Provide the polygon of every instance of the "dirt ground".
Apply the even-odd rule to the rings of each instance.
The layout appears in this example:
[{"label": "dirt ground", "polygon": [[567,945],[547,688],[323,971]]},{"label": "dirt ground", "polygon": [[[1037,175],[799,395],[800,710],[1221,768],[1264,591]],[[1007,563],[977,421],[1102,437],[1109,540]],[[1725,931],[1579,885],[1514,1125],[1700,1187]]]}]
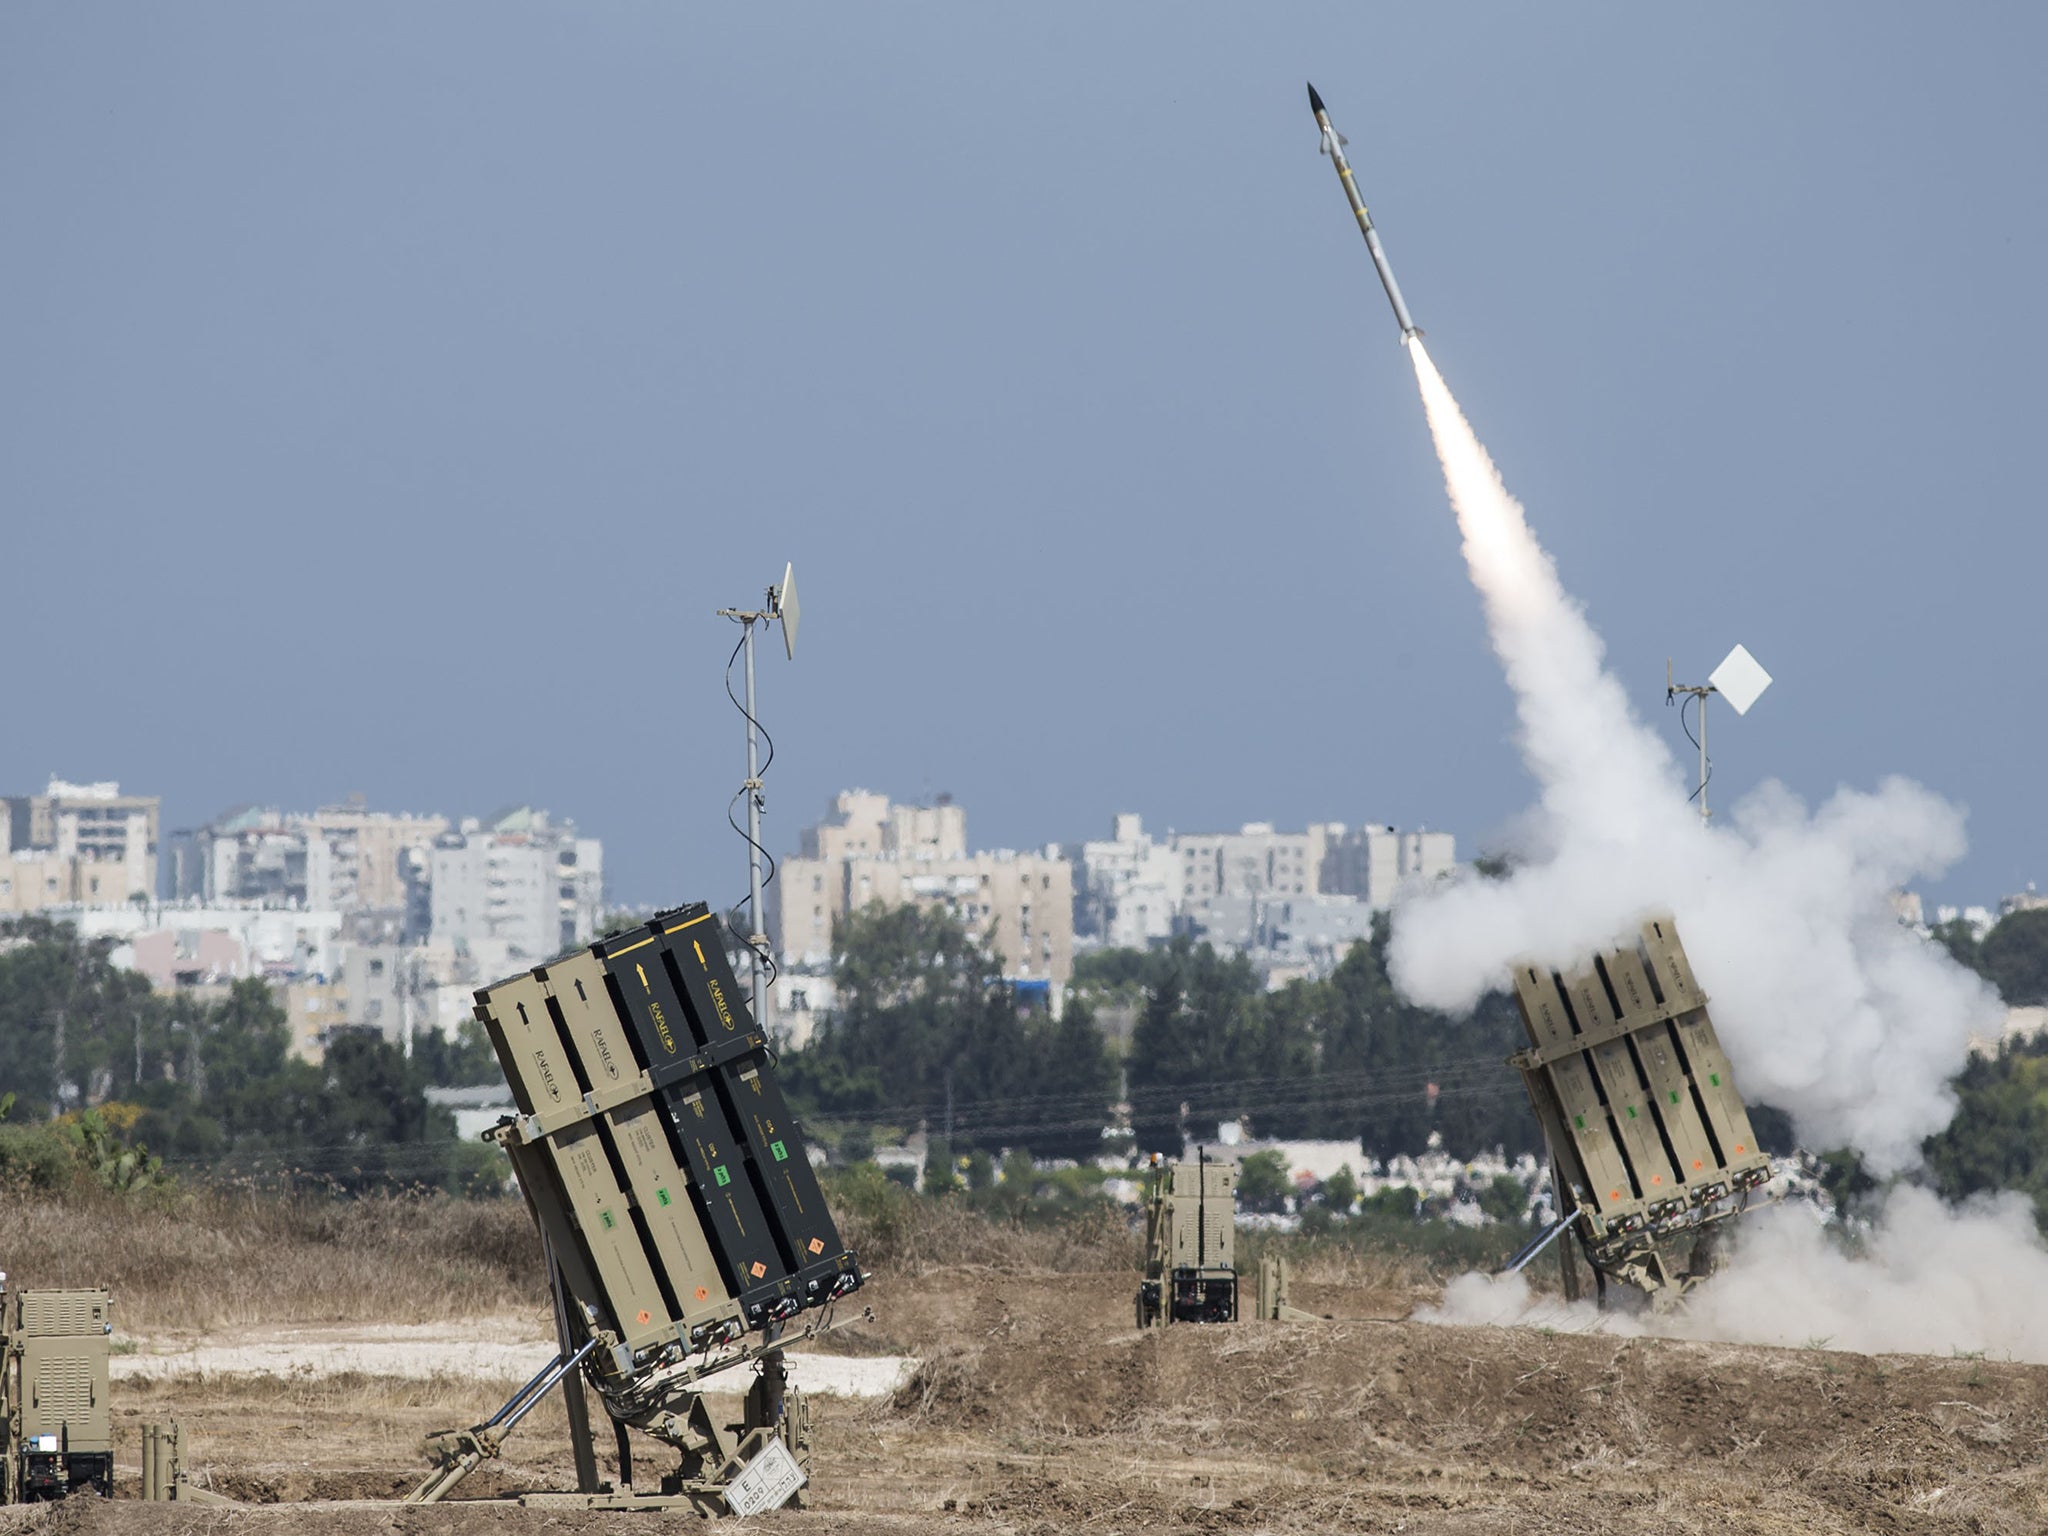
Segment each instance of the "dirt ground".
[{"label": "dirt ground", "polygon": [[[2040,1461],[2048,1413],[2048,1369],[1965,1358],[1880,1357],[1516,1330],[1447,1328],[1403,1321],[1421,1295],[1392,1287],[1297,1285],[1296,1303],[1344,1321],[1133,1330],[1130,1273],[1025,1276],[954,1269],[914,1279],[877,1279],[864,1293],[878,1320],[832,1341],[839,1352],[917,1357],[910,1383],[884,1399],[816,1398],[817,1447],[808,1509],[759,1518],[769,1533],[1169,1532],[1658,1533],[2039,1533],[2048,1529],[2048,1475]],[[185,1376],[116,1386],[123,1497],[0,1513],[0,1536],[262,1536],[286,1530],[346,1536],[644,1532],[656,1516],[525,1510],[477,1498],[514,1489],[573,1487],[561,1408],[553,1401],[522,1425],[503,1463],[464,1484],[465,1501],[419,1510],[337,1501],[398,1496],[422,1476],[424,1435],[485,1416],[507,1392],[506,1382],[446,1376],[406,1380],[357,1373],[301,1377]],[[141,1424],[176,1417],[186,1426],[189,1467],[250,1509],[134,1503]]]}]

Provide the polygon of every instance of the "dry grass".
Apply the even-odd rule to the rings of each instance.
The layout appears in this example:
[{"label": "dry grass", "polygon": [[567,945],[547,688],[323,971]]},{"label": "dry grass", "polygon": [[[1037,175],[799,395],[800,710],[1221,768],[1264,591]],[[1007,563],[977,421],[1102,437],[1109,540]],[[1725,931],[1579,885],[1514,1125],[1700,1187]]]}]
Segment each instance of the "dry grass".
[{"label": "dry grass", "polygon": [[517,1201],[464,1201],[442,1196],[371,1196],[341,1201],[327,1196],[201,1188],[140,1200],[97,1194],[56,1196],[31,1194],[0,1200],[0,1262],[15,1283],[35,1286],[104,1285],[114,1291],[122,1331],[317,1322],[417,1322],[493,1313],[542,1303],[540,1247],[527,1211]]},{"label": "dry grass", "polygon": [[[136,1200],[99,1192],[19,1193],[0,1199],[0,1264],[19,1285],[105,1285],[115,1293],[122,1332],[330,1323],[415,1323],[492,1314],[545,1305],[540,1250],[529,1214],[518,1200],[464,1200],[436,1194],[333,1197],[328,1193],[197,1187]],[[870,1272],[907,1277],[966,1266],[1013,1274],[1135,1270],[1139,1241],[1118,1214],[1098,1211],[1045,1227],[991,1220],[955,1202],[906,1199],[841,1207],[843,1233]]]},{"label": "dry grass", "polygon": [[977,1268],[1008,1274],[1066,1274],[1138,1269],[1142,1240],[1118,1211],[1097,1207],[1055,1224],[1027,1224],[996,1219],[975,1212],[958,1199],[923,1199],[906,1194],[881,1200],[842,1201],[836,1208],[842,1234],[870,1272],[912,1278],[942,1269]]}]

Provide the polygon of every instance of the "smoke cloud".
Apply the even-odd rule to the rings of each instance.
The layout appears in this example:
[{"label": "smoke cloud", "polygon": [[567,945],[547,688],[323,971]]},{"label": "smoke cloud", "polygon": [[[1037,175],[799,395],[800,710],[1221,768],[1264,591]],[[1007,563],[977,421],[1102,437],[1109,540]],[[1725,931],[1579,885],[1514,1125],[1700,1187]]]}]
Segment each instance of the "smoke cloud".
[{"label": "smoke cloud", "polygon": [[1980,1351],[1997,1358],[2048,1364],[2048,1314],[2037,1303],[2048,1283],[2048,1255],[2037,1240],[2030,1201],[2013,1193],[1950,1208],[1926,1190],[1901,1185],[1890,1192],[1855,1254],[1828,1235],[1811,1206],[1787,1205],[1760,1210],[1733,1225],[1732,1248],[1713,1277],[1690,1294],[1685,1308],[1661,1313],[1599,1312],[1589,1301],[1573,1305],[1534,1296],[1523,1276],[1462,1275],[1448,1286],[1443,1305],[1417,1313],[1422,1321],[1472,1325],[1535,1324],[1559,1329],[1856,1351],[1937,1354]]},{"label": "smoke cloud", "polygon": [[1955,1105],[1946,1081],[1963,1065],[1972,1033],[1997,1034],[2003,1009],[1983,982],[1895,921],[1888,898],[1907,881],[1940,875],[1965,849],[1962,812],[1914,782],[1890,777],[1870,791],[1843,788],[1814,810],[1778,783],[1764,785],[1708,830],[1688,803],[1685,777],[1662,739],[1637,718],[1604,661],[1603,647],[1418,340],[1409,344],[1431,429],[1493,643],[1516,699],[1523,756],[1541,791],[1516,868],[1505,881],[1469,880],[1405,903],[1395,914],[1389,962],[1395,984],[1419,1004],[1465,1010],[1524,958],[1565,966],[1632,936],[1645,916],[1664,909],[1674,914],[1745,1098],[1787,1110],[1807,1146],[1856,1146],[1877,1174],[1917,1164],[1921,1141],[1948,1123]]}]

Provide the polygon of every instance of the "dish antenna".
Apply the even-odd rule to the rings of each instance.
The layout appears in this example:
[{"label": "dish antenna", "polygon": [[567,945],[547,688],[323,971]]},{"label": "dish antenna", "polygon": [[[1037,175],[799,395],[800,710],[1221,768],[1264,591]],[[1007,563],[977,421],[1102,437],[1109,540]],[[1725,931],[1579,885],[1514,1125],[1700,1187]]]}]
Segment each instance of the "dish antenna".
[{"label": "dish antenna", "polygon": [[1698,701],[1699,731],[1695,739],[1685,722],[1683,705],[1680,714],[1681,727],[1698,748],[1700,765],[1699,784],[1692,797],[1697,799],[1703,825],[1710,819],[1706,788],[1712,772],[1707,747],[1706,703],[1708,696],[1719,692],[1739,713],[1744,716],[1773,681],[1770,675],[1741,644],[1737,644],[1702,685],[1675,685],[1671,660],[1667,657],[1667,707],[1685,694],[1688,704]]},{"label": "dish antenna", "polygon": [[[769,1026],[772,1000],[767,989],[773,969],[763,915],[763,885],[773,878],[773,861],[760,841],[760,817],[766,806],[761,783],[767,764],[759,760],[759,740],[766,735],[756,717],[755,625],[780,621],[787,657],[793,661],[800,610],[791,562],[786,564],[782,581],[766,588],[765,606],[759,610],[719,609],[718,614],[741,624],[744,632],[727,665],[726,688],[746,721],[746,777],[733,801],[746,798],[746,825],[742,834],[749,848],[749,931],[741,936],[751,955],[751,1004],[757,1023],[766,1031]],[[744,652],[744,703],[732,694],[731,667]],[[768,762],[773,762],[773,738],[768,739]]]}]

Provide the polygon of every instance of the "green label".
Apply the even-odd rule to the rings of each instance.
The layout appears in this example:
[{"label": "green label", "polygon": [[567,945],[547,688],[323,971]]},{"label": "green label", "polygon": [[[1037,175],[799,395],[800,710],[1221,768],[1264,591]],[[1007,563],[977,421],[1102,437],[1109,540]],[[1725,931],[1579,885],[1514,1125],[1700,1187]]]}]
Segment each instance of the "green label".
[{"label": "green label", "polygon": [[1638,1118],[1636,1108],[1632,1105],[1627,1106],[1627,1113],[1630,1119]]},{"label": "green label", "polygon": [[1574,1125],[1576,1129],[1583,1130],[1585,1127],[1585,1121],[1583,1115],[1574,1115]]},{"label": "green label", "polygon": [[1717,1073],[1710,1075],[1710,1083],[1716,1087],[1720,1087],[1720,1080]]},{"label": "green label", "polygon": [[780,1140],[769,1143],[769,1149],[776,1162],[786,1160],[787,1156],[786,1146]]},{"label": "green label", "polygon": [[657,1188],[656,1195],[658,1204],[663,1207],[671,1206],[672,1201],[670,1193],[666,1188]]},{"label": "green label", "polygon": [[713,1169],[715,1183],[722,1188],[730,1184],[730,1172],[723,1166],[718,1166]]},{"label": "green label", "polygon": [[1669,1095],[1671,1103],[1675,1105],[1679,1103],[1680,1099],[1679,1093],[1673,1089]]},{"label": "green label", "polygon": [[602,1226],[608,1230],[614,1229],[616,1225],[615,1217],[610,1210],[600,1211],[600,1221]]}]

